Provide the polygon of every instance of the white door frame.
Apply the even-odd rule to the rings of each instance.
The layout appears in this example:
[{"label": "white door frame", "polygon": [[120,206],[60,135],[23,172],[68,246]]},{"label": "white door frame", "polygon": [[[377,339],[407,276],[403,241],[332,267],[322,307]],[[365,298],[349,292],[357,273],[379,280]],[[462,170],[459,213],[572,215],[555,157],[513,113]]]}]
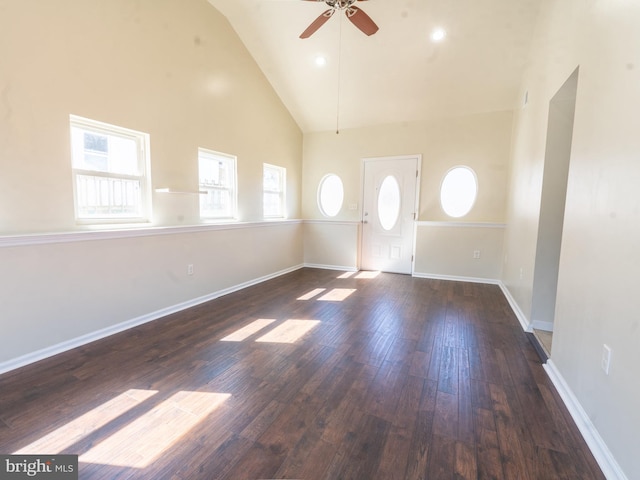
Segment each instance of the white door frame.
[{"label": "white door frame", "polygon": [[412,246],[411,249],[411,276],[413,276],[415,269],[416,235],[417,231],[417,224],[419,213],[419,202],[421,186],[421,176],[422,154],[411,154],[409,155],[386,156],[376,157],[368,157],[362,158],[361,165],[361,180],[360,185],[361,193],[360,197],[362,206],[360,214],[359,236],[358,249],[358,269],[362,268],[363,239],[364,239],[363,225],[365,220],[364,216],[365,200],[365,166],[367,162],[381,161],[384,160],[389,161],[415,159],[417,172],[416,183],[414,209],[414,218],[412,226],[411,239]]}]

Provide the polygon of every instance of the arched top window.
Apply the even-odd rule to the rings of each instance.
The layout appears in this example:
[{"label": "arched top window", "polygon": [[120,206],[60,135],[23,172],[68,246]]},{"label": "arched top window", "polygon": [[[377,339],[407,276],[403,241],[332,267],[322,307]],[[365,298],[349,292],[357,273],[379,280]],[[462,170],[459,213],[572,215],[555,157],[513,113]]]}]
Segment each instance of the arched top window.
[{"label": "arched top window", "polygon": [[329,174],[324,176],[319,185],[318,192],[318,204],[321,211],[326,217],[334,217],[340,212],[343,203],[344,195],[343,183],[339,176],[333,174]]},{"label": "arched top window", "polygon": [[449,170],[442,181],[440,192],[440,197],[441,205],[446,214],[457,219],[468,214],[472,208],[477,198],[478,186],[477,178],[475,173],[471,168],[464,166],[458,166]]}]

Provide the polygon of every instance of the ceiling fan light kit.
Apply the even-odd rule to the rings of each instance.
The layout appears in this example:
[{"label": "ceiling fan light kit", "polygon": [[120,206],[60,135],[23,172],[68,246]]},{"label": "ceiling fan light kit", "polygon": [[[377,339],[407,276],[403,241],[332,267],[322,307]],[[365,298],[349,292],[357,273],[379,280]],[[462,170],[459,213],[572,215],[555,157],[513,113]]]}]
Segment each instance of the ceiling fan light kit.
[{"label": "ceiling fan light kit", "polygon": [[355,6],[356,1],[367,1],[365,0],[305,0],[303,1],[323,2],[330,7],[314,20],[300,36],[301,39],[309,38],[312,35],[334,15],[336,11],[344,12],[346,17],[361,31],[368,36],[375,34],[379,28],[371,18],[361,9]]}]

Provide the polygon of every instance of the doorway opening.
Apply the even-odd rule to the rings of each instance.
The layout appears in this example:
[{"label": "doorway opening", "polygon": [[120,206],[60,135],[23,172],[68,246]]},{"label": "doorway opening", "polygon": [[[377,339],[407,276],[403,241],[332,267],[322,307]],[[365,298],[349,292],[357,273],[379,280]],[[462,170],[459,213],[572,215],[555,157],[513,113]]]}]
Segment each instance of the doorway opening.
[{"label": "doorway opening", "polygon": [[531,315],[534,334],[550,357],[552,345],[552,335],[554,324],[562,238],[573,130],[579,71],[578,67],[553,97],[549,104],[548,124],[544,165],[541,201],[532,293],[532,308]]}]

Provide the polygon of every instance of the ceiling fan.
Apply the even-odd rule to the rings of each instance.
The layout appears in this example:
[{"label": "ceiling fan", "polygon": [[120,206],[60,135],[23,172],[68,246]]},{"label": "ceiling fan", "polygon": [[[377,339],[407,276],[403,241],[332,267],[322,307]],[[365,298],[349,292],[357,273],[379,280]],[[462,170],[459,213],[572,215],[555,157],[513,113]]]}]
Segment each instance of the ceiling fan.
[{"label": "ceiling fan", "polygon": [[368,36],[372,35],[377,32],[379,28],[371,18],[362,10],[353,4],[357,1],[366,1],[364,0],[305,0],[303,1],[325,2],[330,8],[324,12],[310,24],[304,32],[300,36],[301,39],[309,38],[314,33],[332,17],[336,11],[344,11],[347,18],[359,29]]}]

